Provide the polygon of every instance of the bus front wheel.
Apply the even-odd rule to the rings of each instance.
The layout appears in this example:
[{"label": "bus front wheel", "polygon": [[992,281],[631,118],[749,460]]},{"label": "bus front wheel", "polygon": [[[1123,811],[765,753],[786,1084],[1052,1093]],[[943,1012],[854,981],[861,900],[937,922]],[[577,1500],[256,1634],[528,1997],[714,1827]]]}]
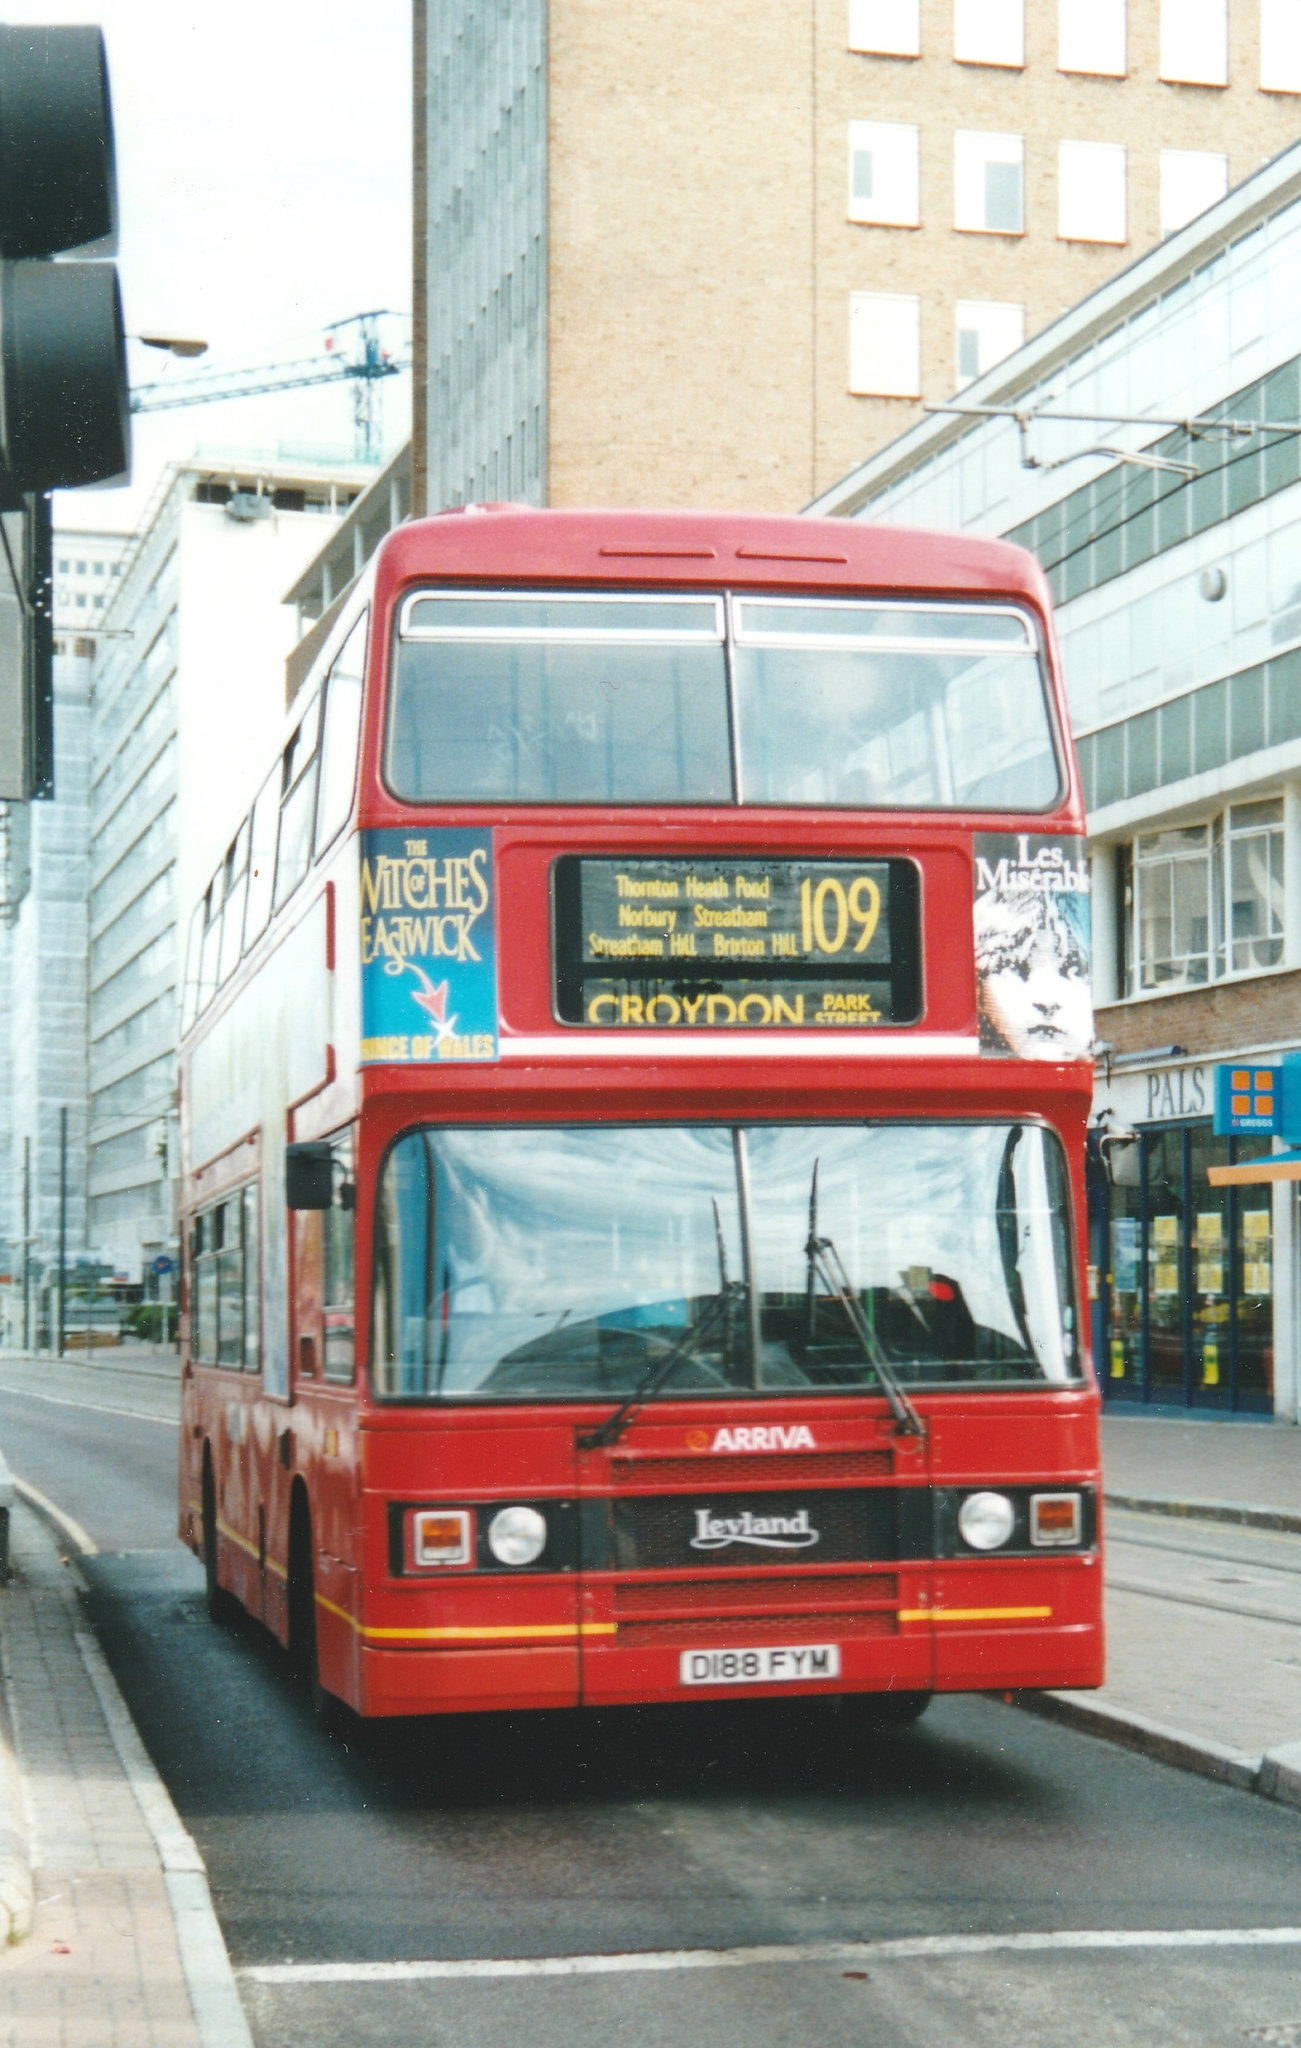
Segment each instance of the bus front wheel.
[{"label": "bus front wheel", "polygon": [[296,1491],[291,1511],[289,1548],[288,1645],[291,1670],[296,1681],[308,1691],[316,1720],[329,1735],[344,1734],[355,1721],[345,1704],[325,1689],[321,1682],[317,1638],[313,1554],[310,1513],[304,1494]]}]

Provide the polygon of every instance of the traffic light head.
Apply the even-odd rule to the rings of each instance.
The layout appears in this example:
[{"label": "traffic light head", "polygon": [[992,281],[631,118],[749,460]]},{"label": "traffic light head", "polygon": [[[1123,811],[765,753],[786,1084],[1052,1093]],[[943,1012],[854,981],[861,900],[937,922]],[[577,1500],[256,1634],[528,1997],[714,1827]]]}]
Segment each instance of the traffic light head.
[{"label": "traffic light head", "polygon": [[0,482],[12,494],[84,485],[119,476],[129,464],[129,417],[122,315],[115,266],[104,261],[60,260],[62,252],[110,240],[117,227],[113,135],[105,48],[98,27],[0,27]]},{"label": "traffic light head", "polygon": [[116,231],[114,151],[109,82],[102,32],[94,27],[0,27],[0,254],[9,258],[42,257],[109,239]]}]

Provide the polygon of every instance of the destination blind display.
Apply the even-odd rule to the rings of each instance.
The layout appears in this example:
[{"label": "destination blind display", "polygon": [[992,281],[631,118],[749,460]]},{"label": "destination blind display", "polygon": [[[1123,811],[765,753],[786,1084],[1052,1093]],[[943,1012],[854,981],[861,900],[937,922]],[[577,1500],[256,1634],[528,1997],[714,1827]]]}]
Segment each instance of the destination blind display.
[{"label": "destination blind display", "polygon": [[645,859],[563,856],[555,865],[556,1008],[562,1022],[607,1028],[866,1028],[913,1023],[920,1012],[918,877],[908,860]]}]

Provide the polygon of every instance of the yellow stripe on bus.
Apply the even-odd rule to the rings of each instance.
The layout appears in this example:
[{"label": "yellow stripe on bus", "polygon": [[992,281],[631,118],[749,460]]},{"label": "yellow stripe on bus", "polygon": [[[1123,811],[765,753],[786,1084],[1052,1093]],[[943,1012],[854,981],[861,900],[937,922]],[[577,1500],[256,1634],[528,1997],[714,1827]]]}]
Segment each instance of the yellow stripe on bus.
[{"label": "yellow stripe on bus", "polygon": [[1024,1619],[1050,1619],[1054,1610],[1046,1606],[1027,1607],[953,1608],[932,1608],[913,1610],[900,1610],[898,1617],[900,1622],[931,1621],[961,1622]]},{"label": "yellow stripe on bus", "polygon": [[429,1641],[530,1639],[571,1640],[590,1635],[612,1635],[617,1633],[617,1623],[598,1623],[474,1626],[434,1628],[408,1627],[381,1628],[362,1625],[346,1611],[317,1591],[315,1598],[318,1605],[346,1623],[367,1640]]},{"label": "yellow stripe on bus", "polygon": [[217,1526],[219,1532],[267,1570],[282,1579],[287,1579],[287,1568],[269,1555],[264,1559],[256,1546],[243,1537],[218,1517]]}]

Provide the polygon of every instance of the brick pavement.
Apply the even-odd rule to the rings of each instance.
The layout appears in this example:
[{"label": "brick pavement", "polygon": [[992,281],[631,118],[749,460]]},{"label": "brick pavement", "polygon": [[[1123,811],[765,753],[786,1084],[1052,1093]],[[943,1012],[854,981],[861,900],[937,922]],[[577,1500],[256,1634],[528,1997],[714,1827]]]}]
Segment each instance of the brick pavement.
[{"label": "brick pavement", "polygon": [[1,1594],[6,1691],[25,1800],[35,1899],[32,1929],[26,1941],[0,1951],[0,2048],[201,2048],[202,2038],[190,2000],[162,1856],[120,1751],[93,1676],[99,1652],[85,1640],[70,1574],[41,1524],[20,1507],[14,1526],[15,1578]]}]

